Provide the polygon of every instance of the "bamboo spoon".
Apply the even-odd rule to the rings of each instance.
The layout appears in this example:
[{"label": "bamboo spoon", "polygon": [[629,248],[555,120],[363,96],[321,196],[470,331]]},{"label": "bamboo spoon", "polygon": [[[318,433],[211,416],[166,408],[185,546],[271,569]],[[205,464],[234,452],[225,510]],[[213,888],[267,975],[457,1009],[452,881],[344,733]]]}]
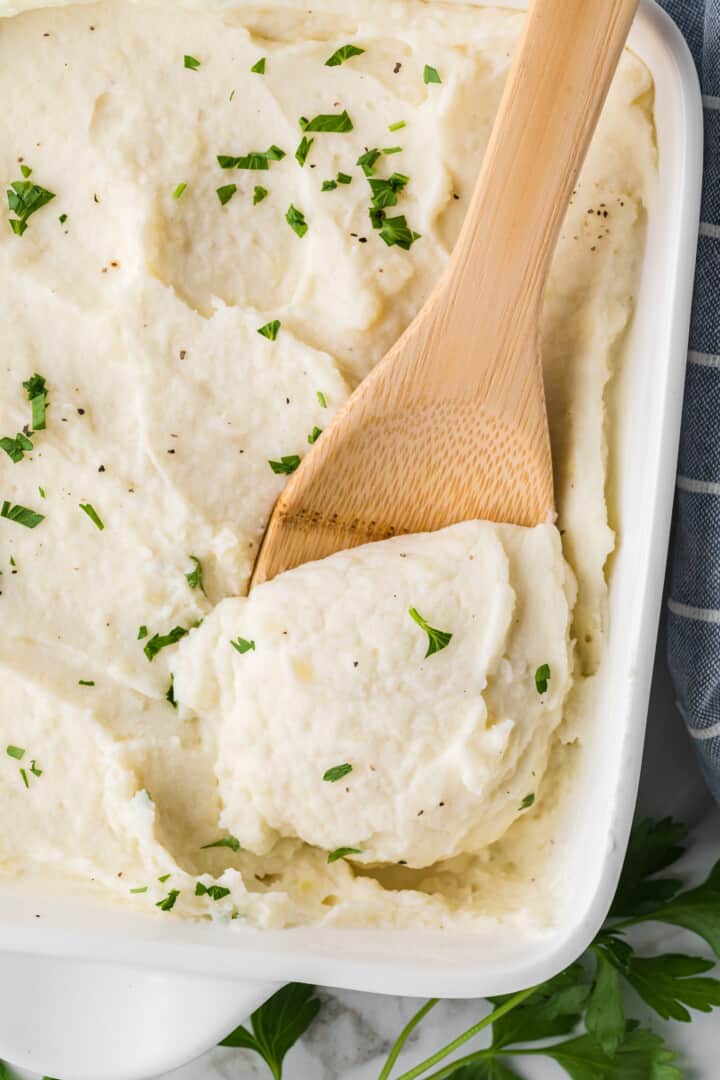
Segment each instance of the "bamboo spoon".
[{"label": "bamboo spoon", "polygon": [[545,282],[565,212],[626,39],[639,0],[534,0],[518,55],[513,64],[473,198],[456,247],[430,299],[400,339],[352,395],[293,475],[276,504],[254,571],[253,585],[288,569],[350,547],[404,533],[431,531],[468,519],[485,519],[531,526],[551,519],[553,512],[552,464],[539,346],[539,323]]}]

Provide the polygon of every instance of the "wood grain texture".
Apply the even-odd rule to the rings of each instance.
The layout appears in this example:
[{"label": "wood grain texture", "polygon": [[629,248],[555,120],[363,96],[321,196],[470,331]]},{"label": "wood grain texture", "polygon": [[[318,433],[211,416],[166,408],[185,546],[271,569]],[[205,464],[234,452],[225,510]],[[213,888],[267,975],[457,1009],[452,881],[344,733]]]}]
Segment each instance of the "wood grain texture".
[{"label": "wood grain texture", "polygon": [[636,10],[638,0],[535,0],[507,84],[471,204],[456,247],[431,297],[405,333],[348,400],[288,482],[275,507],[253,574],[253,585],[272,578],[280,572],[350,547],[404,533],[433,531],[464,520],[485,519],[531,526],[549,520],[553,512],[552,464],[539,349],[539,325],[544,288],[563,218]]}]

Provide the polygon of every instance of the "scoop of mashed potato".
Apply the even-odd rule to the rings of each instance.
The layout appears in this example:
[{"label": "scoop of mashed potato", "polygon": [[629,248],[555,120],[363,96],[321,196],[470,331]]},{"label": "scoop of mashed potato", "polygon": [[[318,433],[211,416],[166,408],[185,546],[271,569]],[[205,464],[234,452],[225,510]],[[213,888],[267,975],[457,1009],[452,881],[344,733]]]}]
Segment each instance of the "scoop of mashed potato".
[{"label": "scoop of mashed potato", "polygon": [[[530,530],[473,521],[434,534],[399,538],[345,552],[300,568],[254,590],[249,597],[223,601],[183,645],[176,680],[177,699],[218,725],[217,774],[223,806],[221,823],[250,851],[265,854],[280,837],[295,837],[323,849],[353,848],[351,857],[366,862],[401,862],[419,868],[497,840],[533,800],[571,681],[569,629],[573,592],[557,531],[549,525]],[[551,672],[545,692],[536,675],[546,664]]]}]

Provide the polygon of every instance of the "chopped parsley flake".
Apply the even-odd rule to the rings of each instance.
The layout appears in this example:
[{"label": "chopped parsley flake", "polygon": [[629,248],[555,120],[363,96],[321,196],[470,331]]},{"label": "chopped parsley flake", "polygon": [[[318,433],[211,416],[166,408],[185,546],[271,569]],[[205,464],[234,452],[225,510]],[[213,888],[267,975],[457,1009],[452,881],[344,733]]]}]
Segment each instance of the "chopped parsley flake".
[{"label": "chopped parsley flake", "polygon": [[146,625],[141,625],[138,631],[137,640],[142,640],[148,637],[148,629]]},{"label": "chopped parsley flake", "polygon": [[299,455],[285,455],[278,461],[271,460],[268,462],[272,470],[275,474],[290,475],[295,472],[301,463],[301,459]]},{"label": "chopped parsley flake", "polygon": [[530,793],[523,799],[519,807],[519,811],[523,811],[533,806],[535,802],[535,793]]},{"label": "chopped parsley flake", "polygon": [[397,205],[398,199],[398,194],[402,192],[409,182],[409,177],[399,173],[394,173],[387,179],[369,177],[368,182],[372,192],[372,204],[375,209],[384,209]]},{"label": "chopped parsley flake", "polygon": [[449,644],[453,636],[452,633],[439,630],[430,626],[415,608],[409,608],[409,616],[428,634],[428,647],[425,657],[427,658],[432,655],[445,649]]},{"label": "chopped parsley flake", "polygon": [[353,130],[353,124],[348,112],[344,110],[339,114],[319,114],[311,120],[301,116],[299,123],[302,131],[311,133],[316,132],[339,133],[345,133]]},{"label": "chopped parsley flake", "polygon": [[188,584],[191,589],[200,589],[204,594],[205,592],[203,577],[203,570],[201,562],[196,556],[190,554],[189,558],[194,564],[193,571],[187,572],[185,576]]},{"label": "chopped parsley flake", "polygon": [[325,66],[334,67],[341,65],[350,58],[364,54],[365,50],[351,44],[346,44],[335,51],[325,63]]},{"label": "chopped parsley flake", "polygon": [[261,202],[267,197],[269,193],[267,189],[257,184],[254,189],[253,201],[253,205],[257,205]]},{"label": "chopped parsley flake", "polygon": [[241,849],[241,844],[234,836],[230,835],[214,842],[201,847],[201,850],[207,850],[219,848],[228,848],[234,852],[238,853]]},{"label": "chopped parsley flake", "polygon": [[308,436],[308,443],[311,445],[315,444],[319,438],[322,434],[323,430],[316,426],[314,426],[312,432]]},{"label": "chopped parsley flake", "polygon": [[29,178],[32,173],[33,169],[25,164],[21,164],[20,169],[22,174],[25,179]]},{"label": "chopped parsley flake", "polygon": [[322,408],[327,408],[328,404],[326,396],[322,391],[317,391],[316,394],[319,403]]},{"label": "chopped parsley flake", "polygon": [[338,184],[347,185],[351,184],[353,179],[354,178],[350,175],[342,172],[338,172],[336,179]]},{"label": "chopped parsley flake", "polygon": [[171,873],[166,873],[165,875],[159,876],[157,880],[161,883],[164,883],[168,881],[172,875]]},{"label": "chopped parsley flake", "polygon": [[329,180],[323,182],[321,190],[324,192],[336,190],[338,186],[337,182],[333,180]]},{"label": "chopped parsley flake", "polygon": [[420,238],[420,234],[411,230],[404,215],[385,219],[379,234],[384,241],[389,246],[398,246],[405,250],[410,250],[414,242]]},{"label": "chopped parsley flake", "polygon": [[7,436],[0,438],[0,446],[8,455],[14,463],[18,463],[23,460],[25,453],[33,450],[33,444],[29,438],[22,433],[18,433],[14,439]]},{"label": "chopped parsley flake", "polygon": [[178,184],[173,193],[173,199],[180,199],[183,194],[187,188],[187,183],[183,182]]},{"label": "chopped parsley flake", "polygon": [[424,68],[424,84],[441,84],[442,80],[436,68],[426,64]]},{"label": "chopped parsley flake", "polygon": [[308,230],[308,226],[304,217],[304,213],[291,204],[286,215],[286,221],[297,235],[301,238],[305,236]]},{"label": "chopped parsley flake", "polygon": [[132,888],[128,891],[132,894],[140,894],[147,893],[148,889],[148,886],[141,886],[143,887]]},{"label": "chopped parsley flake", "polygon": [[46,429],[47,387],[46,378],[36,373],[22,383],[31,405],[32,417],[31,423],[34,431]]},{"label": "chopped parsley flake", "polygon": [[12,745],[8,745],[6,748],[6,754],[10,757],[17,760],[22,760],[25,754],[25,749]]},{"label": "chopped parsley flake", "polygon": [[403,147],[399,146],[395,146],[391,147],[383,148],[383,154],[387,156],[394,155],[403,152]]},{"label": "chopped parsley flake", "polygon": [[313,138],[309,139],[304,135],[296,151],[295,156],[301,167],[304,167],[308,156],[314,142]]},{"label": "chopped parsley flake", "polygon": [[17,236],[22,236],[27,228],[28,219],[41,208],[55,198],[55,194],[44,188],[32,183],[28,179],[12,182],[6,193],[10,211],[16,215],[16,219],[10,219],[9,223],[12,230]]},{"label": "chopped parsley flake", "polygon": [[60,224],[62,225],[66,223],[68,219],[68,214],[64,213],[60,215],[58,219]]},{"label": "chopped parsley flake", "polygon": [[264,75],[266,72],[266,57],[261,57],[250,69],[252,73],[260,74]]},{"label": "chopped parsley flake", "polygon": [[326,771],[323,776],[323,781],[333,783],[335,783],[341,780],[352,772],[353,768],[351,764],[346,763],[331,768]]},{"label": "chopped parsley flake", "polygon": [[103,531],[105,527],[103,522],[90,502],[85,504],[79,504],[79,508],[87,515],[99,531]]},{"label": "chopped parsley flake", "polygon": [[329,853],[327,861],[329,865],[350,855],[357,854],[363,854],[362,849],[360,849],[349,847],[341,847]]},{"label": "chopped parsley flake", "polygon": [[280,321],[276,319],[259,328],[257,333],[271,341],[275,341],[277,339],[278,333],[282,325]]},{"label": "chopped parsley flake", "polygon": [[26,770],[22,767],[19,771],[21,777],[25,787],[29,790],[29,782]]},{"label": "chopped parsley flake", "polygon": [[209,896],[213,901],[218,901],[230,895],[230,889],[219,885],[212,885],[208,887],[199,882],[196,883],[195,896]]},{"label": "chopped parsley flake", "polygon": [[233,184],[222,186],[215,191],[222,206],[226,205],[230,201],[237,191],[237,185]]},{"label": "chopped parsley flake", "polygon": [[177,709],[177,702],[175,697],[174,688],[174,674],[171,674],[169,687],[166,693],[165,697],[168,702],[173,708]]},{"label": "chopped parsley flake", "polygon": [[33,758],[30,765],[30,771],[35,777],[39,777],[43,775],[43,770],[38,767],[36,762]]},{"label": "chopped parsley flake", "polygon": [[145,654],[149,662],[152,662],[157,655],[161,650],[178,642],[190,632],[181,626],[177,626],[165,635],[154,634],[144,647]]},{"label": "chopped parsley flake", "polygon": [[549,664],[544,664],[538,668],[535,674],[535,683],[537,691],[540,694],[547,693],[549,681],[551,677],[551,670]]},{"label": "chopped parsley flake", "polygon": [[256,651],[256,643],[254,640],[250,640],[240,637],[236,640],[231,640],[230,645],[239,653],[243,655],[251,651]]},{"label": "chopped parsley flake", "polygon": [[30,509],[18,504],[12,505],[6,499],[0,509],[0,516],[23,526],[33,529],[45,519],[44,516]]},{"label": "chopped parsley flake", "polygon": [[162,900],[157,902],[155,905],[163,911],[171,911],[180,895],[180,890],[174,889],[169,892],[167,897]]},{"label": "chopped parsley flake", "polygon": [[270,161],[281,161],[286,155],[282,149],[273,144],[266,152],[252,151],[245,155],[236,156],[228,155],[217,155],[217,161],[221,168],[226,169],[235,168],[254,171],[267,171],[270,167]]},{"label": "chopped parsley flake", "polygon": [[363,169],[365,175],[369,177],[374,175],[374,167],[377,161],[381,156],[381,151],[376,148],[367,151],[358,158],[356,164]]},{"label": "chopped parsley flake", "polygon": [[389,125],[388,129],[391,133],[402,129],[407,126],[407,122],[403,120]]},{"label": "chopped parsley flake", "polygon": [[195,71],[201,66],[201,62],[193,56],[185,54],[184,57],[184,68]]},{"label": "chopped parsley flake", "polygon": [[96,685],[95,681],[89,680],[79,680],[78,686],[89,687],[93,687]]},{"label": "chopped parsley flake", "polygon": [[46,498],[46,493],[45,489],[41,486],[39,486],[38,489],[40,495],[42,499]]}]

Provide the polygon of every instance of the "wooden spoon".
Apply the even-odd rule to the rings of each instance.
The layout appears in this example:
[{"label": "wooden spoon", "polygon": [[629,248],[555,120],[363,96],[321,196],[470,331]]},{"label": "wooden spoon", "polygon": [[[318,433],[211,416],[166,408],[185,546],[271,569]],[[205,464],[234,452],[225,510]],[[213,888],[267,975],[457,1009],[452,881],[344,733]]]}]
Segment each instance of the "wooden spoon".
[{"label": "wooden spoon", "polygon": [[[458,242],[430,299],[397,343],[355,391],[292,476],[276,505],[255,566],[253,585],[290,568],[360,544],[406,533],[432,531],[472,518],[534,526],[553,517],[552,463],[539,346],[539,324],[544,288],[563,218],[636,10],[638,0],[535,0],[509,77],[477,184]],[[430,87],[428,93],[443,93],[442,87]]]}]

